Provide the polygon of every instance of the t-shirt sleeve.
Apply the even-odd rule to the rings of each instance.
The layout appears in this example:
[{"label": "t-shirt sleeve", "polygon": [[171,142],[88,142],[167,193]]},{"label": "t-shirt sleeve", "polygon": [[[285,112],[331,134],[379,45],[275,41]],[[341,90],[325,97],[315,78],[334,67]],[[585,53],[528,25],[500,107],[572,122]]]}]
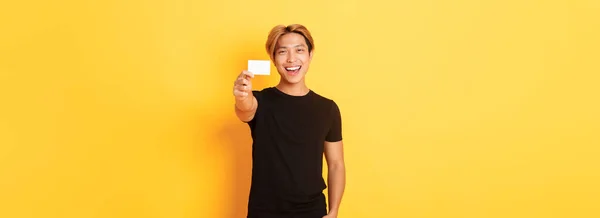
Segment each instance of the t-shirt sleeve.
[{"label": "t-shirt sleeve", "polygon": [[333,101],[332,100],[331,115],[331,124],[330,128],[326,137],[326,141],[331,142],[336,142],[342,140],[342,123],[340,110],[337,104]]},{"label": "t-shirt sleeve", "polygon": [[258,90],[253,90],[252,92],[254,97],[256,97],[257,101],[260,101],[262,97],[262,92]]}]

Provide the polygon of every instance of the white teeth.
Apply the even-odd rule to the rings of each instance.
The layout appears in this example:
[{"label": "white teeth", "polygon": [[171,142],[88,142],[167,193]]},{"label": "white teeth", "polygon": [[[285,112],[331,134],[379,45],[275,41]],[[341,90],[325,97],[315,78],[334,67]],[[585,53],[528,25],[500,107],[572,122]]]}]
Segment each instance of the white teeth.
[{"label": "white teeth", "polygon": [[291,68],[286,68],[286,70],[292,71],[297,70],[301,67],[293,67]]}]

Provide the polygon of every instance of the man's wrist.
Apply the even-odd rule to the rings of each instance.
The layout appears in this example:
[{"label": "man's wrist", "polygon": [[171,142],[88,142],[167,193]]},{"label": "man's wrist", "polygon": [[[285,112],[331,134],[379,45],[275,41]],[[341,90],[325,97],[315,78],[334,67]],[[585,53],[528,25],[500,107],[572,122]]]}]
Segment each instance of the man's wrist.
[{"label": "man's wrist", "polygon": [[243,112],[250,111],[252,108],[254,103],[252,100],[249,107],[244,107],[244,105],[248,105],[249,104],[244,101],[247,101],[252,98],[246,98],[248,99],[240,100],[236,100],[234,106],[239,110]]}]

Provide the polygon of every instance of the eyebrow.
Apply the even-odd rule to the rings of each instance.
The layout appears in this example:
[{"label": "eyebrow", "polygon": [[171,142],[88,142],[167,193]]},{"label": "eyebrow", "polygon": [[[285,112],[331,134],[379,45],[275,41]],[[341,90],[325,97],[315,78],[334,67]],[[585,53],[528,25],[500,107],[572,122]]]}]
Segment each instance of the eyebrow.
[{"label": "eyebrow", "polygon": [[[306,45],[302,44],[297,44],[299,45],[291,46],[292,47],[308,47]],[[286,46],[280,46],[276,49],[289,48]]]}]

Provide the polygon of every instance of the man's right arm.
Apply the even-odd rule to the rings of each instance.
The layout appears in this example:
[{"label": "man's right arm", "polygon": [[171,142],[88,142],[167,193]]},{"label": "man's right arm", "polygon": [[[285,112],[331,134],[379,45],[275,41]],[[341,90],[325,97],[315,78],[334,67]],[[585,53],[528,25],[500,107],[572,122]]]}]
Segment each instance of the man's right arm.
[{"label": "man's right arm", "polygon": [[234,83],[234,88],[233,93],[235,97],[235,108],[236,114],[239,119],[244,122],[248,122],[252,120],[255,114],[258,107],[258,102],[252,91],[252,85],[251,80],[254,76],[251,72],[247,71],[243,71],[238,77]]},{"label": "man's right arm", "polygon": [[258,106],[258,102],[256,98],[251,94],[250,93],[249,97],[243,100],[236,100],[235,108],[236,114],[239,119],[244,122],[248,122],[252,120],[256,112]]}]

